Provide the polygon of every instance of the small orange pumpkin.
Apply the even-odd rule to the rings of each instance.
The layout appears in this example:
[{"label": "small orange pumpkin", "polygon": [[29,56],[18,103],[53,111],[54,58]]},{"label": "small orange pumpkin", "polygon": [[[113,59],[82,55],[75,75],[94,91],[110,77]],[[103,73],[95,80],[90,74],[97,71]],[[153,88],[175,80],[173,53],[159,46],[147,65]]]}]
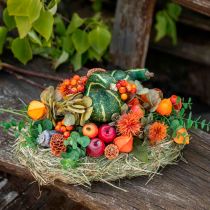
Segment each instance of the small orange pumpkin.
[{"label": "small orange pumpkin", "polygon": [[34,100],[32,101],[31,101],[28,107],[28,111],[27,113],[30,118],[34,120],[38,120],[44,117],[47,111],[46,107],[43,103],[39,101]]},{"label": "small orange pumpkin", "polygon": [[125,136],[120,136],[114,139],[114,144],[118,147],[119,151],[119,152],[128,153],[132,151],[133,149],[133,137],[131,136],[123,135]]},{"label": "small orange pumpkin", "polygon": [[182,127],[183,128],[178,129],[176,133],[176,137],[173,139],[175,143],[176,142],[178,144],[189,144],[189,139],[190,141],[189,135],[186,129]]},{"label": "small orange pumpkin", "polygon": [[169,116],[171,114],[172,110],[172,104],[170,99],[163,99],[159,104],[156,110],[156,112],[163,116]]}]

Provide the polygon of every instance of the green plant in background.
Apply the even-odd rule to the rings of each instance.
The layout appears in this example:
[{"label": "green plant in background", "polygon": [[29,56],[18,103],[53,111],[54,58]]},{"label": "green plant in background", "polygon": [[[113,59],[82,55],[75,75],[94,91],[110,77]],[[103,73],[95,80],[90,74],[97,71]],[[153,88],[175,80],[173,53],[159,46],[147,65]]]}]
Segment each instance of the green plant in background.
[{"label": "green plant in background", "polygon": [[93,0],[92,4],[92,8],[94,12],[100,12],[102,10],[103,0]]},{"label": "green plant in background", "polygon": [[57,51],[60,56],[54,60],[53,66],[56,68],[62,63],[70,59],[71,64],[73,65],[75,70],[79,69],[83,65],[85,64],[87,60],[95,60],[100,61],[107,51],[109,45],[111,41],[111,34],[107,26],[101,19],[100,15],[96,15],[90,18],[82,18],[76,13],[74,13],[70,22],[66,27],[62,18],[58,15],[55,20],[55,40],[54,38],[56,48],[51,49]]},{"label": "green plant in background", "polygon": [[[46,1],[36,0],[7,0],[7,6],[3,12],[3,21],[5,25],[0,27],[0,54],[2,54],[4,45],[5,46],[10,49],[15,57],[21,62],[25,64],[33,58],[33,55],[40,55],[53,61],[53,68],[56,69],[61,64],[68,61],[73,65],[75,70],[79,69],[83,65],[89,60],[101,60],[106,53],[111,40],[111,34],[106,24],[101,19],[99,15],[89,18],[81,18],[78,14],[74,13],[71,20],[68,24],[64,23],[62,16],[56,13],[59,0],[51,0],[48,4]],[[10,35],[12,30],[13,36]]]},{"label": "green plant in background", "polygon": [[181,13],[182,9],[178,4],[169,2],[171,3],[167,3],[165,8],[162,10],[158,11],[156,15],[156,19],[155,28],[157,32],[156,34],[155,41],[157,42],[167,36],[171,38],[172,40],[173,45],[176,45],[177,41],[177,35],[176,22],[178,19]]}]

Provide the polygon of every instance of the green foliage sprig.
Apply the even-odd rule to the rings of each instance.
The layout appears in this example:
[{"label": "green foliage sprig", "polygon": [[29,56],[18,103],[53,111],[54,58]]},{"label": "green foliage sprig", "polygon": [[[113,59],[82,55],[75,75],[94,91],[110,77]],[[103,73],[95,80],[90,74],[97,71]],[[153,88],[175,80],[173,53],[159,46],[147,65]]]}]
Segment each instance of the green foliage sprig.
[{"label": "green foliage sprig", "polygon": [[194,119],[192,117],[192,111],[191,113],[192,105],[192,100],[190,97],[186,102],[183,98],[182,101],[182,107],[180,111],[173,110],[171,115],[169,117],[163,116],[158,115],[157,113],[153,113],[153,119],[155,120],[164,122],[165,124],[169,126],[169,128],[175,133],[172,135],[175,135],[178,128],[179,129],[180,127],[184,127],[187,129],[195,128],[197,129],[199,128],[208,132],[210,131],[210,122],[206,122],[206,119],[202,120],[200,116],[198,118]]},{"label": "green foliage sprig", "polygon": [[[33,58],[33,55],[40,55],[53,61],[53,68],[56,69],[61,64],[68,61],[73,65],[75,70],[79,69],[84,64],[89,60],[101,60],[103,56],[105,56],[111,40],[111,34],[106,24],[102,21],[101,17],[97,15],[91,18],[81,18],[77,13],[73,14],[71,21],[64,22],[62,16],[56,13],[59,0],[51,0],[48,4],[46,1],[36,0],[7,0],[7,6],[3,12],[3,18],[4,26],[0,26],[0,54],[2,54],[4,45],[5,46],[10,49],[15,57],[21,62],[25,64]],[[13,36],[15,35],[17,30],[19,35]],[[14,32],[12,37],[10,31]]]},{"label": "green foliage sprig", "polygon": [[156,16],[156,20],[155,27],[156,31],[157,31],[155,39],[156,42],[160,41],[162,39],[167,36],[171,38],[172,40],[173,45],[176,45],[177,41],[177,35],[176,22],[178,19],[181,13],[182,9],[178,4],[174,3],[167,3],[165,8],[157,12]]},{"label": "green foliage sprig", "polygon": [[61,163],[64,169],[66,169],[70,167],[73,168],[78,166],[78,162],[81,157],[85,157],[86,155],[86,148],[89,144],[90,143],[90,139],[86,136],[81,136],[79,132],[73,131],[68,139],[64,141],[64,144],[67,148],[67,152],[62,154],[63,160],[62,158]]},{"label": "green foliage sprig", "polygon": [[19,116],[22,118],[19,122],[17,119],[12,118],[9,120],[0,122],[0,127],[2,127],[7,133],[10,129],[11,130],[13,131],[13,135],[17,138],[20,136],[24,136],[24,137],[26,141],[24,142],[23,142],[22,146],[27,146],[32,148],[36,148],[37,144],[37,139],[39,134],[43,132],[41,131],[48,130],[52,130],[53,126],[52,122],[48,119],[36,121],[35,122],[28,117],[24,110],[10,110],[0,109],[0,111],[5,113],[12,114],[18,116]]}]

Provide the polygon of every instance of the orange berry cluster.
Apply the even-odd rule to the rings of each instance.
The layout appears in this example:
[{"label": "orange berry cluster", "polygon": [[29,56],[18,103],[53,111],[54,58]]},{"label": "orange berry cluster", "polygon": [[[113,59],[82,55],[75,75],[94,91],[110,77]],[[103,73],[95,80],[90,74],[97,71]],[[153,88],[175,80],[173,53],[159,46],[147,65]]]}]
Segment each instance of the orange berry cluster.
[{"label": "orange berry cluster", "polygon": [[116,86],[118,90],[121,95],[121,99],[124,101],[128,99],[128,95],[131,94],[135,94],[137,90],[136,85],[134,84],[132,84],[125,80],[119,80],[116,85]]},{"label": "orange berry cluster", "polygon": [[62,84],[61,83],[59,89],[63,94],[64,95],[75,94],[79,92],[84,92],[85,88],[85,85],[88,78],[86,77],[88,76],[84,76],[80,77],[79,75],[74,75],[72,78],[64,80]]},{"label": "orange berry cluster", "polygon": [[58,132],[63,133],[64,138],[68,138],[70,135],[70,131],[74,130],[73,129],[73,126],[65,126],[64,124],[64,120],[57,122],[56,127],[55,125],[55,130]]}]

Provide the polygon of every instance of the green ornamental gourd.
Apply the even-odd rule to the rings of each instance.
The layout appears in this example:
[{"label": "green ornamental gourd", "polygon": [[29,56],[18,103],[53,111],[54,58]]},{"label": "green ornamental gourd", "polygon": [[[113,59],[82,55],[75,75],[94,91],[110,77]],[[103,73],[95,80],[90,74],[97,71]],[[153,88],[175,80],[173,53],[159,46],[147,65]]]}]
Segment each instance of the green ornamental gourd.
[{"label": "green ornamental gourd", "polygon": [[120,114],[121,110],[121,108],[124,102],[121,99],[119,93],[110,89],[111,84],[116,84],[118,80],[132,80],[145,81],[149,79],[154,75],[146,69],[132,69],[125,71],[121,70],[117,70],[104,72],[96,72],[91,75],[88,79],[86,86],[86,88],[85,95],[91,97],[93,101],[93,112],[91,116],[91,120],[97,122],[110,122],[111,120],[112,115],[116,113]]}]

